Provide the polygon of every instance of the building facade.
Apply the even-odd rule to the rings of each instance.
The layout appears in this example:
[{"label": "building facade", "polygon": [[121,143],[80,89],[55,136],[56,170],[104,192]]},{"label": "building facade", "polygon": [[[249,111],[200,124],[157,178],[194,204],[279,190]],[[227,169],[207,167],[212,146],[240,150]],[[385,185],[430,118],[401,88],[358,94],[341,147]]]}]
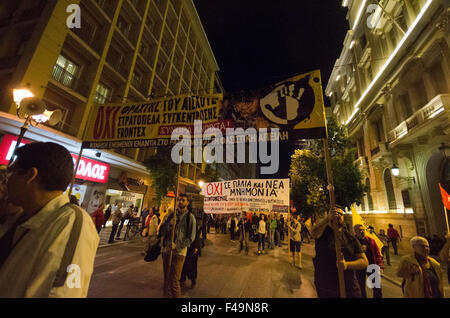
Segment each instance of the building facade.
[{"label": "building facade", "polygon": [[[17,106],[13,101],[13,88],[26,88],[45,102],[49,110],[62,110],[62,120],[54,127],[42,125],[30,128],[24,137],[34,141],[54,141],[66,146],[73,154],[77,154],[81,146],[81,140],[93,105],[108,103],[142,102],[153,98],[183,94],[223,93],[223,88],[217,75],[219,68],[192,0],[7,0],[0,3],[0,42],[4,44],[0,49],[0,137],[18,135],[23,122],[16,116]],[[151,180],[143,163],[147,157],[155,152],[155,148],[142,149],[122,149],[115,151],[87,151],[82,155],[111,165],[107,184],[91,183],[84,191],[87,201],[100,194],[112,198],[120,197],[129,204],[144,206],[153,205],[154,194],[151,190]],[[183,167],[183,184],[197,184],[196,177],[201,166]],[[78,12],[80,19],[80,28],[70,22],[76,22]],[[86,186],[80,179],[78,186]]]},{"label": "building facade", "polygon": [[442,235],[447,229],[445,213],[439,190],[439,182],[449,190],[450,182],[449,148],[450,144],[450,73],[449,2],[438,0],[390,0],[378,1],[356,0],[343,0],[342,5],[348,8],[347,18],[350,28],[344,40],[342,53],[336,63],[326,88],[326,93],[330,98],[333,111],[339,123],[347,126],[349,134],[358,150],[359,157],[357,161],[364,176],[364,182],[369,190],[362,205],[358,207],[364,218],[378,230],[385,229],[390,222],[407,238],[417,235]]}]

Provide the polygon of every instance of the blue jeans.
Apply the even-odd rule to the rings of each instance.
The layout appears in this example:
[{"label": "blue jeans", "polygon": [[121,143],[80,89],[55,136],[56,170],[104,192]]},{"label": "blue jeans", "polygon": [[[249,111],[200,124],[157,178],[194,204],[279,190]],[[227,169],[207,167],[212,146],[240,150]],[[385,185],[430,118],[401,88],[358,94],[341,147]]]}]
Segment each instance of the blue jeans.
[{"label": "blue jeans", "polygon": [[264,251],[265,239],[265,234],[259,233],[258,234],[258,251],[261,251],[261,243],[262,245],[262,251]]}]

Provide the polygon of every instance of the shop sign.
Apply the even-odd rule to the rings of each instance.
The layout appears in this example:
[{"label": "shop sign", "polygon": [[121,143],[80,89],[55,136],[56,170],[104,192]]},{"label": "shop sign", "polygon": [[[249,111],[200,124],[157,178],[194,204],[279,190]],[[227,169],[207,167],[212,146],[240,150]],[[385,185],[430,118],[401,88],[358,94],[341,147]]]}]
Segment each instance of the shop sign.
[{"label": "shop sign", "polygon": [[[101,183],[107,183],[110,167],[109,165],[104,163],[93,160],[83,157],[81,157],[75,178],[79,179]],[[75,165],[78,158],[78,155],[71,154]]]},{"label": "shop sign", "polygon": [[[97,182],[100,183],[107,183],[110,167],[108,164],[93,160],[83,157],[81,157],[79,165],[77,170],[76,177],[78,179]],[[18,139],[18,137],[13,135],[5,135],[2,140],[0,147],[0,164],[7,165],[11,157]],[[31,143],[33,141],[22,139],[20,146]],[[71,154],[75,166],[78,156],[74,154]]]}]

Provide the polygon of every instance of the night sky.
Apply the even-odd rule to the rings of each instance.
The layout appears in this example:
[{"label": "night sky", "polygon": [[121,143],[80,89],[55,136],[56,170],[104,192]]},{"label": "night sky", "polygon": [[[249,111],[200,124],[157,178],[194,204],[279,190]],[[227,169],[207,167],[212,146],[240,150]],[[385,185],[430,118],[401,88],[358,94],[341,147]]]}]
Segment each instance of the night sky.
[{"label": "night sky", "polygon": [[[333,0],[194,0],[197,9],[220,69],[219,76],[227,92],[240,92],[263,87],[286,79],[295,75],[308,72],[317,69],[321,69],[323,90],[325,88],[335,63],[341,51],[346,32],[349,28],[345,17],[348,9],[341,7],[341,1]],[[278,174],[271,177],[287,177],[290,163],[290,156],[296,146],[282,144],[280,151],[281,166]],[[325,106],[330,104],[325,96]]]},{"label": "night sky", "polygon": [[342,49],[342,44],[349,26],[345,18],[347,10],[341,6],[341,1],[335,0],[194,0],[200,17],[214,53],[220,69],[219,76],[227,92],[238,92],[262,87],[288,78],[294,75],[320,69],[322,73],[322,79],[324,88],[335,62]]}]

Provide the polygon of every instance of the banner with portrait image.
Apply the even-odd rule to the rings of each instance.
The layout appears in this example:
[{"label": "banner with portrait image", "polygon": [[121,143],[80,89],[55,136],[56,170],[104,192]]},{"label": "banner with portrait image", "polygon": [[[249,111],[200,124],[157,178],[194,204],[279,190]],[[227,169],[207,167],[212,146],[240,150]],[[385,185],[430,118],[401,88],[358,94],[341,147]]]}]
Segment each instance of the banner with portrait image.
[{"label": "banner with portrait image", "polygon": [[275,212],[288,213],[289,205],[289,179],[239,179],[235,180],[209,183],[205,183],[202,188],[202,194],[204,197],[204,213],[224,214],[240,213],[244,211],[249,212]]},{"label": "banner with portrait image", "polygon": [[245,93],[234,94],[230,94],[224,97],[223,106],[223,113],[222,120],[232,120],[235,128],[241,128],[245,129],[252,128],[258,129],[263,128],[278,128],[280,131],[278,137],[280,141],[295,141],[301,139],[308,139],[325,138],[326,134],[326,129],[325,112],[322,89],[320,71],[316,70],[308,73],[301,74],[265,88]]}]

